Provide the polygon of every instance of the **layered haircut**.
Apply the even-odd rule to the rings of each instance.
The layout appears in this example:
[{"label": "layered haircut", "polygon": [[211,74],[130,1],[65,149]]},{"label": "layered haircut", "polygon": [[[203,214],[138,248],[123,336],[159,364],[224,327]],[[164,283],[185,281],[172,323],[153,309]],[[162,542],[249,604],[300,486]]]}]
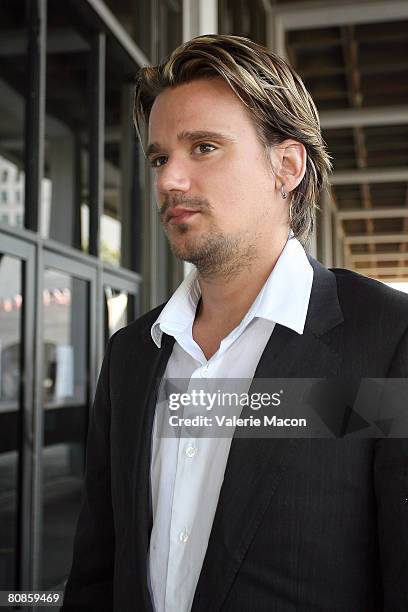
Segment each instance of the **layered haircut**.
[{"label": "layered haircut", "polygon": [[246,107],[267,155],[270,147],[277,146],[287,139],[293,139],[304,145],[307,155],[305,174],[301,182],[290,194],[289,216],[290,226],[295,236],[306,245],[313,230],[320,191],[327,179],[331,164],[321,133],[318,115],[315,105],[298,74],[281,58],[262,46],[246,38],[229,35],[207,35],[196,37],[180,46],[161,64],[142,68],[137,75],[134,102],[134,122],[141,142],[142,123],[148,124],[152,106],[156,98],[164,89],[187,83],[197,79],[220,77],[225,80]]}]

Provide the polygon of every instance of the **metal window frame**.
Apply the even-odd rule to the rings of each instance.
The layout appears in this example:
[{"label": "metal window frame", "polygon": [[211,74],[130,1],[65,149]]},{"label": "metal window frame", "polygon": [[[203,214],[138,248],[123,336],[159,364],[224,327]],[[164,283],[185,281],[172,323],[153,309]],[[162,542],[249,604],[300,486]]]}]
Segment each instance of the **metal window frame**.
[{"label": "metal window frame", "polygon": [[100,0],[82,0],[91,9],[92,13],[99,21],[98,25],[103,27],[112,34],[115,39],[126,52],[131,60],[140,66],[146,65],[150,63],[149,60],[142,51],[136,44],[104,2]]},{"label": "metal window frame", "polygon": [[104,154],[105,132],[105,80],[106,58],[106,37],[105,33],[97,32],[91,41],[90,66],[90,108],[94,109],[91,119],[90,134],[89,179],[89,253],[98,257],[100,253],[100,224],[103,211],[104,177]]},{"label": "metal window frame", "polygon": [[29,3],[30,11],[28,25],[28,42],[27,53],[28,61],[27,90],[25,110],[25,208],[24,212],[25,222],[25,227],[34,231],[38,231],[40,224],[40,212],[41,188],[44,169],[45,123],[46,46],[47,24],[47,0],[33,0]]},{"label": "metal window frame", "polygon": [[93,265],[84,263],[45,245],[41,245],[37,252],[37,290],[36,294],[37,308],[37,328],[39,332],[36,348],[35,384],[34,447],[33,500],[32,551],[32,577],[34,588],[40,588],[42,583],[41,571],[42,567],[43,519],[43,463],[42,459],[44,434],[43,389],[42,390],[44,352],[43,347],[43,332],[44,328],[43,311],[43,279],[46,269],[51,268],[74,277],[80,278],[88,282],[88,310],[86,314],[88,322],[88,332],[87,345],[88,349],[87,364],[89,368],[89,376],[87,394],[87,403],[89,412],[95,391],[97,375],[96,341],[97,299],[97,271]]},{"label": "metal window frame", "polygon": [[16,565],[16,588],[26,589],[30,588],[30,574],[31,546],[30,537],[33,513],[32,508],[33,499],[32,482],[32,470],[34,446],[31,425],[33,421],[34,407],[34,380],[33,357],[36,338],[35,315],[33,308],[35,297],[35,250],[33,245],[20,239],[0,232],[1,240],[1,253],[18,259],[23,265],[22,284],[23,304],[21,322],[21,335],[20,340],[22,349],[20,355],[21,381],[21,387],[19,411],[21,416],[20,441],[18,461],[17,506]]}]

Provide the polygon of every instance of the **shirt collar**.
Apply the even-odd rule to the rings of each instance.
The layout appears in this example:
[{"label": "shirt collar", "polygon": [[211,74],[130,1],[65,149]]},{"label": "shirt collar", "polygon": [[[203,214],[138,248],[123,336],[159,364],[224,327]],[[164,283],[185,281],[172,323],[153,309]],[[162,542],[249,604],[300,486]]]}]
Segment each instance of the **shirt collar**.
[{"label": "shirt collar", "polygon": [[[291,231],[285,246],[276,264],[257,297],[242,321],[239,327],[246,326],[253,318],[258,317],[270,320],[294,330],[299,334],[303,334],[313,280],[313,269],[300,242],[296,239]],[[163,333],[175,336],[192,330],[196,309],[201,293],[198,281],[198,271],[194,268],[187,276],[164,307],[151,329],[151,336],[156,345],[160,348]]]},{"label": "shirt collar", "polygon": [[287,242],[273,270],[254,303],[254,316],[265,318],[303,334],[313,281],[313,269],[302,246],[298,240],[292,236]]},{"label": "shirt collar", "polygon": [[160,348],[161,344],[161,340],[163,332],[173,336],[181,333],[192,327],[198,302],[201,295],[200,285],[199,287],[197,269],[193,268],[180,285],[165,306],[151,328],[151,336],[156,345]]}]

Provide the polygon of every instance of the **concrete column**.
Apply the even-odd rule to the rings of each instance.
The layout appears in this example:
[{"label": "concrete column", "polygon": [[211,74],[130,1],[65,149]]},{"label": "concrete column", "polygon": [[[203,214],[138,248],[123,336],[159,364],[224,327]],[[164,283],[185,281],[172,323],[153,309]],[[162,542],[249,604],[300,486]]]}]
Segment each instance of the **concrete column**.
[{"label": "concrete column", "polygon": [[183,0],[183,42],[187,41],[196,36],[207,34],[214,34],[218,32],[218,0]]},{"label": "concrete column", "polygon": [[268,48],[273,52],[285,59],[287,59],[287,55],[285,45],[285,29],[280,15],[272,11],[268,11],[266,14],[266,43]]},{"label": "concrete column", "polygon": [[[183,0],[183,41],[185,42],[196,36],[207,34],[213,34],[218,33],[218,0]],[[189,262],[184,262],[183,267],[184,278],[192,270],[193,266]]]},{"label": "concrete column", "polygon": [[60,242],[71,246],[72,242],[73,234],[75,183],[74,173],[75,169],[75,145],[73,136],[71,135],[65,137],[51,140],[49,160],[50,164],[50,177],[52,185],[52,196],[50,218],[49,237]]},{"label": "concrete column", "polygon": [[336,268],[340,268],[344,267],[345,263],[344,242],[343,238],[336,222],[334,225],[336,229],[335,233],[334,250],[334,265]]},{"label": "concrete column", "polygon": [[309,244],[307,250],[310,255],[315,258],[317,258],[317,233],[315,228],[310,238]]},{"label": "concrete column", "polygon": [[322,251],[322,263],[327,267],[333,267],[333,226],[332,219],[333,215],[332,210],[332,206],[330,193],[325,189],[322,194],[321,201],[321,229]]},{"label": "concrete column", "polygon": [[134,135],[131,126],[133,121],[132,117],[133,103],[133,85],[126,83],[122,86],[121,97],[121,140],[120,145],[121,149],[120,154],[121,178],[120,203],[121,237],[121,265],[128,268],[132,268],[132,248],[131,243],[135,239],[136,229],[133,225],[133,215],[132,207],[141,205],[139,202],[132,201],[135,167],[134,142]]}]

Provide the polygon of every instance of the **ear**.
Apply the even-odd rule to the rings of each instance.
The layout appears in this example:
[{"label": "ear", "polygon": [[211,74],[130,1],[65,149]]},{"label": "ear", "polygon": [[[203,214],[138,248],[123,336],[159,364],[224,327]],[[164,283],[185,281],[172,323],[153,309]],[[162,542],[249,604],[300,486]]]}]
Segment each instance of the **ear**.
[{"label": "ear", "polygon": [[304,145],[292,139],[287,139],[274,148],[274,152],[277,156],[279,161],[275,166],[276,188],[280,190],[282,186],[288,194],[295,189],[301,182],[305,174],[307,154]]}]

